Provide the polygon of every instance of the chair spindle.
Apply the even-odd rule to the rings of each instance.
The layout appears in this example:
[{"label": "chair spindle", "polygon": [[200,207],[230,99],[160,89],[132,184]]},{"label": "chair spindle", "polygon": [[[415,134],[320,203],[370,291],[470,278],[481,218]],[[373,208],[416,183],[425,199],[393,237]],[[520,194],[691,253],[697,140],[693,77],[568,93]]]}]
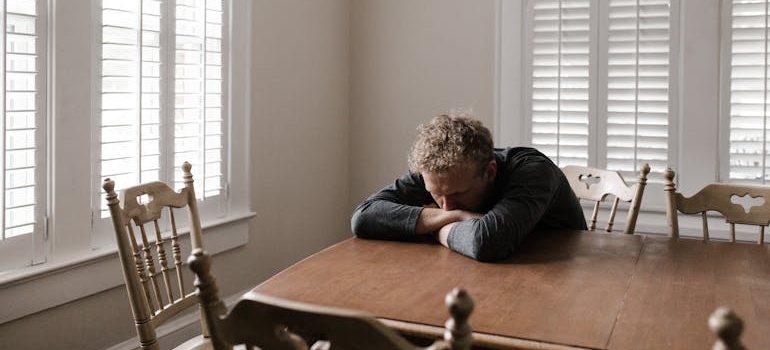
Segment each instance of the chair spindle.
[{"label": "chair spindle", "polygon": [[171,238],[172,254],[176,268],[177,284],[181,299],[185,296],[185,285],[183,279],[182,269],[181,268],[182,264],[182,260],[181,251],[175,219],[173,209],[169,207],[168,209],[169,213],[169,217],[171,226]]},{"label": "chair spindle", "polygon": [[594,203],[594,208],[592,214],[591,221],[588,229],[592,231],[595,230],[598,217],[598,213],[600,210],[600,202],[598,201]]},{"label": "chair spindle", "polygon": [[608,232],[612,232],[612,228],[614,224],[614,219],[616,215],[618,207],[619,199],[618,197],[615,197],[609,214],[606,231]]},{"label": "chair spindle", "polygon": [[153,220],[153,224],[155,232],[156,240],[156,251],[161,269],[161,273],[166,293],[167,300],[172,303],[174,299],[169,275],[170,271],[168,265],[168,260],[166,252],[164,245],[165,241],[162,236],[162,232],[160,228],[158,220]]}]

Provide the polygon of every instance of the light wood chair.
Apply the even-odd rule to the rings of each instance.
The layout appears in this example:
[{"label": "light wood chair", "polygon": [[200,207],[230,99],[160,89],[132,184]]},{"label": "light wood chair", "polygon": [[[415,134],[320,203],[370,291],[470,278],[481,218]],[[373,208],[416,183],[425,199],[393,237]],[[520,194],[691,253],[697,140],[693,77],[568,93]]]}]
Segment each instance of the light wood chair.
[{"label": "light wood chair", "polygon": [[571,187],[579,199],[594,202],[594,208],[589,223],[589,230],[595,230],[601,203],[608,199],[612,198],[612,204],[607,221],[606,232],[612,232],[619,201],[630,202],[624,233],[630,234],[634,233],[640,207],[650,168],[646,163],[641,166],[639,178],[636,184],[629,186],[619,172],[603,169],[571,165],[561,168],[567,178]]},{"label": "light wood chair", "polygon": [[[198,299],[191,278],[185,281],[181,270],[183,249],[177,221],[175,217],[176,212],[187,211],[190,247],[185,252],[202,247],[201,229],[190,164],[185,162],[182,167],[185,187],[178,192],[161,182],[151,182],[124,189],[120,194],[120,200],[115,191],[115,183],[108,178],[104,180],[103,187],[113,223],[123,274],[141,349],[159,349],[156,328],[173,317],[198,305]],[[211,349],[204,320],[201,314],[202,335],[184,342],[177,349]]]},{"label": "light wood chair", "polygon": [[765,227],[770,223],[770,187],[750,185],[717,183],[708,184],[692,196],[688,198],[678,192],[674,183],[675,172],[669,168],[664,171],[664,189],[666,196],[669,235],[675,238],[679,237],[678,213],[689,214],[701,214],[702,220],[703,241],[710,240],[707,216],[708,211],[718,212],[724,217],[730,228],[730,241],[735,242],[735,224],[759,226],[759,235],[756,243],[763,244]]},{"label": "light wood chair", "polygon": [[228,311],[218,296],[218,289],[210,270],[211,264],[209,255],[201,249],[195,249],[187,261],[196,275],[196,284],[204,313],[210,328],[212,344],[216,350],[231,349],[235,345],[244,345],[249,349],[290,350],[309,349],[313,350],[328,349],[342,350],[349,349],[383,350],[410,349],[439,349],[470,350],[473,332],[467,321],[473,307],[473,301],[464,290],[456,289],[449,293],[445,300],[452,318],[447,321],[444,341],[438,340],[426,348],[416,346],[372,316],[357,311],[299,303],[252,292],[246,294]]}]

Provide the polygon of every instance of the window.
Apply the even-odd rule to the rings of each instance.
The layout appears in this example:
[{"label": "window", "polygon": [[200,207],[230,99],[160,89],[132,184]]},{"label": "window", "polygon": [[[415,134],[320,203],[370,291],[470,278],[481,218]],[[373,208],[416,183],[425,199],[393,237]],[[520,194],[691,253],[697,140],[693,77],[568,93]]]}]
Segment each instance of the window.
[{"label": "window", "polygon": [[45,30],[47,9],[45,1],[25,0],[6,0],[1,4],[4,15],[0,20],[4,22],[3,41],[5,45],[1,55],[5,68],[2,72],[6,88],[2,92],[3,105],[1,122],[3,133],[2,154],[4,167],[1,173],[4,194],[0,199],[0,207],[3,213],[0,217],[0,266],[22,266],[41,259],[41,254],[36,254],[36,248],[45,238],[46,182],[46,82],[46,41]]},{"label": "window", "polygon": [[[248,218],[253,216],[250,206],[248,147],[230,147],[249,144],[251,0],[190,1],[122,0],[72,1],[63,6],[44,7],[52,2],[41,0],[4,0],[0,6],[5,11],[4,58],[6,87],[1,95],[6,107],[3,112],[5,172],[0,172],[7,189],[0,203],[5,209],[33,208],[32,233],[0,233],[0,298],[13,306],[0,315],[0,324],[118,286],[124,281],[113,270],[116,263],[114,236],[109,217],[101,219],[102,196],[102,163],[122,151],[125,157],[142,154],[125,162],[133,167],[115,167],[104,175],[148,181],[157,175],[160,181],[173,181],[182,161],[192,162],[207,247],[213,254],[245,244],[248,240]],[[44,288],[67,279],[78,288]],[[11,224],[3,217],[5,227],[18,230],[30,228],[25,222]],[[103,120],[103,110],[123,117]],[[108,125],[117,127],[105,139],[101,136]],[[226,189],[232,184],[241,190],[230,193]],[[19,201],[28,196],[34,193],[33,201]],[[121,150],[118,145],[132,147],[131,151]],[[116,22],[103,23],[103,16]]]},{"label": "window", "polygon": [[526,3],[525,28],[525,80],[529,91],[524,99],[530,116],[531,144],[545,153],[561,166],[569,164],[596,166],[636,174],[641,163],[649,163],[654,172],[659,172],[669,165],[669,122],[672,109],[671,103],[673,67],[671,18],[676,18],[675,10],[669,0],[531,0]]},{"label": "window", "polygon": [[0,172],[6,191],[0,199],[2,230],[0,234],[0,282],[52,271],[85,260],[101,259],[115,252],[114,239],[101,186],[105,177],[112,177],[122,188],[144,181],[160,180],[182,186],[181,164],[188,160],[193,166],[202,224],[231,228],[248,215],[248,190],[231,195],[227,187],[232,183],[248,189],[248,162],[231,163],[229,159],[248,159],[247,147],[231,148],[230,144],[246,144],[248,132],[249,58],[249,2],[241,0],[103,0],[79,2],[47,9],[48,0],[7,0],[0,3],[0,9],[5,10],[2,59],[5,66],[2,121],[4,171]]},{"label": "window", "polygon": [[768,119],[770,115],[768,108],[768,55],[770,42],[768,37],[770,6],[767,0],[733,0],[728,8],[730,27],[728,31],[729,89],[729,163],[727,179],[736,181],[766,184],[770,178],[770,155],[768,147],[770,144]]},{"label": "window", "polygon": [[[159,180],[167,182],[174,181],[177,188],[183,187],[181,165],[185,161],[192,163],[197,196],[209,202],[221,200],[225,191],[224,165],[225,144],[224,75],[225,17],[223,0],[146,0],[140,1],[102,0],[101,116],[100,173],[97,184],[105,178],[112,178],[119,189],[143,182]],[[99,193],[95,199],[101,206],[101,218],[109,217],[105,201]]]}]

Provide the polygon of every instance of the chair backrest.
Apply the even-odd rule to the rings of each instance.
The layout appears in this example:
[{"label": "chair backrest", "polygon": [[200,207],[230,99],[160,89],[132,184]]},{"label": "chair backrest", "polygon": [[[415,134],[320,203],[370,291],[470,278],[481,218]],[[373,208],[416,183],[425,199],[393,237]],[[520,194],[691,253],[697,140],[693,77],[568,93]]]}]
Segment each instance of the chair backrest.
[{"label": "chair backrest", "polygon": [[[215,350],[231,349],[235,345],[245,345],[249,349],[255,348],[275,350],[324,349],[366,349],[370,350],[423,349],[414,345],[372,316],[356,311],[289,301],[253,292],[246,293],[228,312],[219,297],[214,277],[210,273],[210,257],[202,249],[196,249],[187,261],[196,275],[196,286],[211,335],[211,341]],[[472,331],[467,321],[473,307],[473,302],[465,290],[455,289],[445,298],[451,317],[447,323],[443,341],[439,340],[426,349],[471,349]]]},{"label": "chair backrest", "polygon": [[639,178],[636,184],[629,186],[619,172],[603,169],[580,166],[568,165],[562,169],[578,199],[595,202],[591,218],[589,222],[589,230],[595,230],[601,203],[607,199],[612,199],[612,204],[607,221],[606,232],[612,232],[619,201],[630,202],[624,233],[630,234],[634,233],[640,207],[650,168],[646,163],[641,166]]},{"label": "chair backrest", "polygon": [[[170,318],[199,303],[192,281],[184,281],[181,266],[183,262],[183,249],[175,211],[187,210],[189,237],[191,248],[184,249],[185,253],[193,249],[202,247],[200,222],[194,189],[190,163],[185,162],[182,167],[185,187],[178,192],[161,182],[152,182],[138,185],[122,190],[119,199],[115,191],[115,182],[106,178],[103,185],[114,228],[124,278],[140,344],[142,349],[158,349],[156,327],[162,324]],[[204,335],[207,328],[203,325]]]},{"label": "chair backrest", "polygon": [[717,183],[708,184],[691,197],[686,197],[678,192],[674,183],[675,172],[669,168],[664,171],[664,189],[666,196],[669,233],[670,237],[679,237],[678,213],[689,214],[701,214],[702,220],[703,240],[707,242],[710,238],[707,217],[707,211],[718,212],[724,217],[730,228],[730,241],[735,242],[735,224],[759,226],[759,234],[757,243],[764,244],[764,229],[770,222],[770,187],[750,185]]}]

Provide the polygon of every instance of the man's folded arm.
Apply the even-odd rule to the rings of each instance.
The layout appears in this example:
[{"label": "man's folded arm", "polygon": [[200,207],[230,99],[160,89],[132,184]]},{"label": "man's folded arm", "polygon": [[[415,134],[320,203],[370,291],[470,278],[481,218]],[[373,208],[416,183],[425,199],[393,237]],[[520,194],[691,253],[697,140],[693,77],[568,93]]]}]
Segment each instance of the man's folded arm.
[{"label": "man's folded arm", "polygon": [[479,261],[491,262],[501,260],[508,257],[523,239],[532,232],[547,211],[558,189],[559,183],[557,169],[542,162],[531,162],[523,165],[521,171],[517,172],[518,176],[510,183],[502,199],[488,212],[481,218],[458,222],[453,225],[447,240],[450,249]]},{"label": "man's folded arm", "polygon": [[407,173],[390,185],[382,189],[368,198],[358,206],[351,218],[351,228],[356,237],[379,239],[409,239],[418,234],[417,223],[424,206],[433,202],[431,196],[424,188],[424,183],[419,174]]},{"label": "man's folded arm", "polygon": [[383,239],[405,239],[416,235],[415,228],[416,223],[422,209],[422,207],[413,206],[395,203],[384,200],[367,200],[358,207],[351,218],[351,227],[353,234],[360,238]]}]

